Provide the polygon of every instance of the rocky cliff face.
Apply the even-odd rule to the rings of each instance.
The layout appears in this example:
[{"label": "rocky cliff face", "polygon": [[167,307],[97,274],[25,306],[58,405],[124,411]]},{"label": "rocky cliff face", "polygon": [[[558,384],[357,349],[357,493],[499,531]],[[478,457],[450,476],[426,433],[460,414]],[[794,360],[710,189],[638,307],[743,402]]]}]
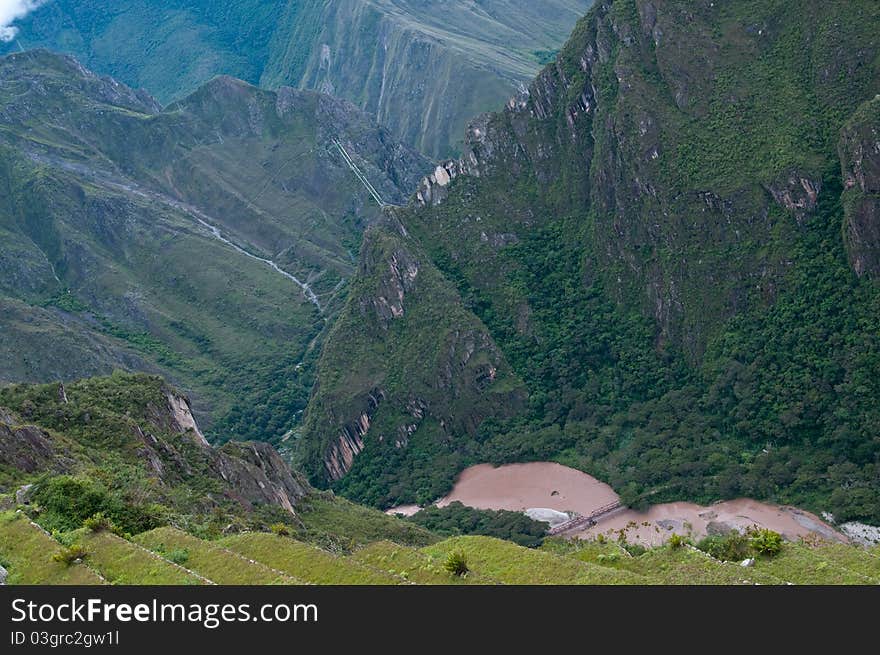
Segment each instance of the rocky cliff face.
[{"label": "rocky cliff face", "polygon": [[859,276],[865,275],[876,276],[880,273],[880,95],[864,104],[843,129],[839,147],[845,191],[845,207],[846,215],[844,234],[853,268]]},{"label": "rocky cliff face", "polygon": [[[817,145],[794,143],[780,137],[778,162],[750,155],[750,137],[764,139],[776,117],[758,116],[763,101],[750,97],[752,78],[771,77],[775,83],[800,85],[796,92],[815,98],[818,108],[794,113],[781,129],[802,140],[815,122],[829,138],[865,96],[872,97],[879,84],[873,63],[878,44],[845,20],[859,46],[840,52],[820,29],[812,35],[793,20],[787,25],[773,7],[763,11],[726,9],[708,2],[692,3],[602,2],[582,21],[554,64],[549,65],[525,91],[511,99],[503,112],[482,117],[469,127],[462,158],[443,163],[421,183],[417,195],[418,205],[438,205],[449,195],[449,183],[460,175],[491,179],[478,185],[481,194],[499,196],[502,205],[519,184],[537,185],[539,191],[530,203],[548,203],[547,212],[585,214],[590,220],[582,247],[590,253],[585,276],[602,279],[617,301],[652,315],[661,329],[661,340],[672,340],[698,359],[716,328],[744,306],[741,298],[757,284],[769,298],[786,271],[785,253],[808,215],[816,208],[829,153]],[[473,221],[464,213],[423,210],[404,220],[405,225],[417,222],[457,260],[487,262],[468,245],[479,242],[487,223],[504,223],[506,231],[532,230],[532,222],[511,223],[509,213]],[[802,79],[795,79],[790,54],[782,52],[793,38],[812,45],[814,61]],[[766,70],[756,55],[779,56],[779,70]],[[746,117],[739,133],[729,119],[733,111]],[[733,248],[746,259],[731,267],[728,254]],[[832,78],[840,69],[853,72],[851,79]],[[835,21],[835,10],[825,8],[822,20]],[[699,127],[710,123],[721,128],[713,135]],[[718,37],[719,24],[732,31]]]}]

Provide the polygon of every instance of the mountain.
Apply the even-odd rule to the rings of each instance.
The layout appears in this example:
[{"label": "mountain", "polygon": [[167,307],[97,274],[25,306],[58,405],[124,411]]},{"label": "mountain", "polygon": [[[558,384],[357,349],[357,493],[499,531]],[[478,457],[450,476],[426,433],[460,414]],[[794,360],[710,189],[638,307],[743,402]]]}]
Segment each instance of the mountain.
[{"label": "mountain", "polygon": [[[82,529],[84,523],[100,514],[108,523],[93,528],[110,527],[122,537],[172,525],[193,535],[208,539],[240,531],[274,529],[332,549],[349,548],[354,544],[390,539],[402,544],[423,545],[436,541],[431,532],[313,489],[301,474],[290,469],[273,447],[264,442],[228,442],[218,449],[209,445],[191,411],[188,399],[160,377],[116,372],[112,376],[43,385],[16,384],[0,388],[0,524],[10,506],[25,510],[40,526],[56,535]],[[0,552],[8,547],[0,536]]]},{"label": "mountain", "polygon": [[[42,385],[19,384],[0,387],[0,583],[17,585],[324,584],[570,584],[877,584],[880,574],[876,549],[828,542],[778,542],[775,548],[756,551],[757,537],[735,533],[700,540],[698,549],[684,546],[684,538],[650,549],[622,540],[544,539],[544,524],[513,512],[483,512],[458,506],[430,512],[416,522],[395,518],[310,487],[301,475],[290,470],[270,445],[258,442],[225,444],[217,450],[206,443],[185,397],[159,377],[116,373],[108,377]],[[531,548],[490,536],[461,536],[460,531],[484,535],[518,528],[531,532],[519,535]],[[449,572],[452,555],[467,569],[466,574]],[[740,558],[753,554],[750,567],[741,567]],[[418,526],[422,523],[436,524],[438,534]],[[494,526],[487,534],[482,522]]]},{"label": "mountain", "polygon": [[[192,393],[194,410],[210,437],[277,439],[296,423],[311,389],[311,366],[326,327],[332,324],[354,270],[363,228],[382,214],[373,193],[384,202],[402,202],[430,165],[349,103],[319,93],[283,88],[269,93],[228,76],[213,79],[186,98],[163,109],[151,96],[90,72],[73,59],[39,50],[0,57],[0,305],[3,311],[0,347],[0,380],[8,382],[68,380],[109,373],[116,368],[161,373]],[[369,178],[372,190],[368,191],[357,176]]]},{"label": "mountain", "polygon": [[216,75],[228,74],[271,89],[286,85],[334,93],[353,102],[388,128],[402,141],[433,157],[450,155],[459,145],[467,120],[500,104],[537,73],[541,65],[553,56],[577,20],[591,4],[591,0],[457,0],[439,3],[410,0],[288,0],[281,2],[246,0],[220,3],[196,0],[94,2],[83,0],[53,0],[16,23],[19,41],[0,45],[0,54],[23,48],[45,47],[74,55],[88,67],[133,86],[146,88],[164,104],[185,96]]},{"label": "mountain", "polygon": [[[797,12],[788,3],[603,0],[580,21],[556,60],[502,110],[471,123],[461,158],[443,163],[422,182],[413,203],[368,230],[353,291],[319,361],[315,395],[306,415],[300,458],[313,481],[379,506],[430,499],[444,493],[463,464],[553,459],[580,468],[612,484],[628,506],[680,499],[706,501],[743,496],[765,498],[880,523],[880,442],[876,430],[880,392],[880,290],[877,283],[880,54],[880,9],[876,2],[804,2]],[[400,261],[414,261],[418,270],[394,285],[389,273]],[[462,352],[456,340],[474,334],[465,350],[479,365],[444,355]]]}]

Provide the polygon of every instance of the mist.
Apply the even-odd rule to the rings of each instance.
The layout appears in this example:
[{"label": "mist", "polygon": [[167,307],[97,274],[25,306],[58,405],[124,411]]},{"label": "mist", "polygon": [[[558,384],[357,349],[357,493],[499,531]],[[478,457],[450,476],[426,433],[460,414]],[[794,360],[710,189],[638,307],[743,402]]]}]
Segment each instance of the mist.
[{"label": "mist", "polygon": [[46,0],[0,0],[0,42],[10,42],[15,38],[18,32],[18,28],[12,25],[13,22],[25,16],[33,10],[46,2]]}]

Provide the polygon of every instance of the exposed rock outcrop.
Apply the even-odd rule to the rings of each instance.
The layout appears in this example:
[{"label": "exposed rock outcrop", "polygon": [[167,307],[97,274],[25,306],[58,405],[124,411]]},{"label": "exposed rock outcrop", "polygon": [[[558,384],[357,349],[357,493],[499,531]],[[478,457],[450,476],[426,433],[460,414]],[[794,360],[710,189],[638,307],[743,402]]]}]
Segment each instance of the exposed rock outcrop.
[{"label": "exposed rock outcrop", "polygon": [[880,95],[861,107],[842,131],[839,147],[844,183],[844,206],[846,214],[844,228],[844,235],[852,266],[857,275],[880,276]]},{"label": "exposed rock outcrop", "polygon": [[463,307],[460,298],[393,213],[367,233],[362,249],[358,272],[347,307],[339,318],[319,363],[318,378],[305,421],[302,455],[307,472],[321,483],[336,482],[347,474],[360,456],[383,458],[383,451],[406,457],[411,441],[431,429],[432,438],[441,440],[449,449],[465,445],[485,419],[515,415],[524,405],[526,393],[483,324]]},{"label": "exposed rock outcrop", "polygon": [[49,470],[61,473],[70,469],[72,461],[65,448],[56,443],[48,432],[32,425],[22,425],[16,421],[10,412],[0,409],[0,464],[26,473]]},{"label": "exposed rock outcrop", "polygon": [[311,488],[306,480],[299,474],[292,471],[271,445],[263,442],[229,442],[217,451],[212,466],[217,473],[229,486],[228,496],[248,505],[257,504],[277,505],[294,514],[296,503],[310,492]]}]

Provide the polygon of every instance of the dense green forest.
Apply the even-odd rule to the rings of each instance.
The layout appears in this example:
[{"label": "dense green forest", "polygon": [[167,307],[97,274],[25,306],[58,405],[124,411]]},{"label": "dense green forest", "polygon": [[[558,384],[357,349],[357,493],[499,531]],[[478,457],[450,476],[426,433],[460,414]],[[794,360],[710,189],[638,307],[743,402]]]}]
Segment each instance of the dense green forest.
[{"label": "dense green forest", "polygon": [[479,535],[499,538],[528,547],[536,547],[541,546],[548,524],[532,519],[520,512],[508,511],[481,510],[465,506],[457,501],[442,508],[432,505],[418,512],[408,519],[414,523],[423,527],[440,536]]}]

